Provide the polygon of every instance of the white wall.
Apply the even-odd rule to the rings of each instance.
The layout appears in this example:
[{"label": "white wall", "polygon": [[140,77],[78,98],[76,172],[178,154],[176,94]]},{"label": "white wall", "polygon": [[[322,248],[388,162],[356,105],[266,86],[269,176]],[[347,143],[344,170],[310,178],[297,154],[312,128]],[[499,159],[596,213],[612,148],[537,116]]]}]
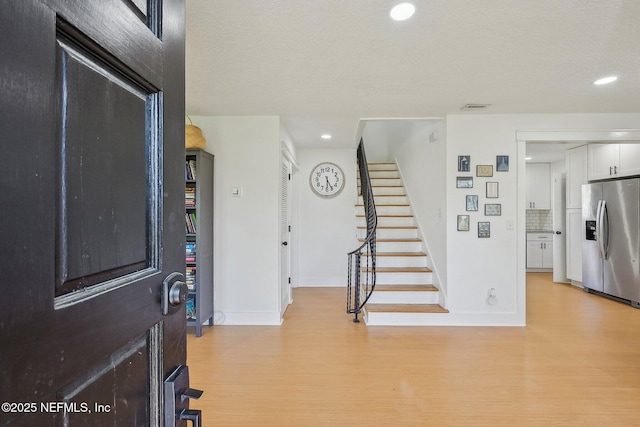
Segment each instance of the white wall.
[{"label": "white wall", "polygon": [[[640,128],[640,114],[584,114],[558,115],[451,115],[447,119],[447,278],[450,324],[524,325],[526,321],[526,306],[524,270],[525,227],[520,218],[524,219],[524,201],[520,202],[519,193],[524,197],[524,144],[516,144],[516,132],[520,130],[587,130]],[[465,213],[464,194],[479,194],[481,208],[485,202],[485,181],[498,181],[500,188],[499,198],[489,201],[502,204],[502,217],[484,217],[482,209],[471,216],[472,230],[468,232],[456,232],[456,216]],[[510,155],[510,172],[494,172],[493,178],[476,178],[474,172],[474,188],[470,190],[456,189],[457,155],[471,154],[472,170],[479,164],[495,164],[495,155]],[[477,221],[491,221],[491,238],[477,238]],[[497,304],[487,305],[487,293],[490,288],[496,288]],[[513,229],[507,229],[510,222],[514,223]]]},{"label": "white wall", "polygon": [[[193,123],[201,128],[207,141],[207,150],[215,155],[214,172],[214,306],[218,318],[224,318],[224,324],[280,324],[279,299],[279,222],[280,140],[279,117],[201,117],[192,117]],[[242,187],[242,197],[232,196],[232,187]]]},{"label": "white wall", "polygon": [[[347,253],[357,248],[355,206],[357,199],[356,168],[356,149],[304,149],[298,148],[297,153],[299,175],[297,192],[298,196],[298,247],[299,279],[298,286],[309,287],[346,286],[347,278]],[[314,167],[321,162],[332,162],[339,166],[345,174],[345,188],[335,197],[326,199],[315,195],[309,184],[309,175]]]},{"label": "white wall", "polygon": [[395,146],[393,155],[401,172],[406,190],[408,195],[425,244],[430,266],[434,271],[434,283],[440,290],[443,298],[440,302],[443,306],[447,307],[446,296],[447,271],[446,234],[446,138],[444,120],[415,122],[407,123],[409,127],[406,140]]}]

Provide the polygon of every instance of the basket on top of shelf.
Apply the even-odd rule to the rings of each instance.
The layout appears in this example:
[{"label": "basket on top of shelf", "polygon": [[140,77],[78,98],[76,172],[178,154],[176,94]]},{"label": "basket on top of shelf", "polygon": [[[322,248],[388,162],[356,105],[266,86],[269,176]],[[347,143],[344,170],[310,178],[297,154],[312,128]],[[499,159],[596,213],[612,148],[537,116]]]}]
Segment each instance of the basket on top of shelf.
[{"label": "basket on top of shelf", "polygon": [[190,123],[191,124],[185,125],[185,147],[188,149],[205,149],[206,141],[202,134],[201,129],[193,124],[188,114],[187,117]]}]

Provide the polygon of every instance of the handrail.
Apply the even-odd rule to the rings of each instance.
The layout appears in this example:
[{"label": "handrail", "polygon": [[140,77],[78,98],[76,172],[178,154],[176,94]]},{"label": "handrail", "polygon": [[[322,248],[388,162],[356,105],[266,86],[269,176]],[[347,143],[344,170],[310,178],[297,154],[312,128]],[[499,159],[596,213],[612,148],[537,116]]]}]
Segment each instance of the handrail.
[{"label": "handrail", "polygon": [[[355,315],[353,322],[359,322],[358,315],[370,297],[375,288],[376,280],[376,240],[377,216],[363,141],[361,138],[357,152],[357,158],[360,180],[360,191],[362,195],[367,229],[367,233],[362,245],[348,254],[347,312]],[[364,255],[366,259],[366,263],[363,269],[361,260]]]}]

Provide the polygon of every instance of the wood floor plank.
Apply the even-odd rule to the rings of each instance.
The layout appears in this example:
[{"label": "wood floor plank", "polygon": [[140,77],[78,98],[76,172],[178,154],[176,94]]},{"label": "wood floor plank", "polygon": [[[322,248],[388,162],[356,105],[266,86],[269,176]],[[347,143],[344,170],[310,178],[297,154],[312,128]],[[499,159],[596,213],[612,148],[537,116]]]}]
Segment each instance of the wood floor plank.
[{"label": "wood floor plank", "polygon": [[346,426],[350,425],[393,426],[638,426],[640,394],[640,341],[638,337],[640,310],[594,295],[568,285],[554,284],[547,273],[530,273],[527,280],[527,327],[367,327],[364,323],[354,324],[345,312],[345,288],[294,288],[294,303],[287,309],[283,326],[218,326],[207,328],[202,337],[188,336],[188,356],[192,387],[206,390],[201,399],[191,402],[191,408],[203,409],[204,426]]}]

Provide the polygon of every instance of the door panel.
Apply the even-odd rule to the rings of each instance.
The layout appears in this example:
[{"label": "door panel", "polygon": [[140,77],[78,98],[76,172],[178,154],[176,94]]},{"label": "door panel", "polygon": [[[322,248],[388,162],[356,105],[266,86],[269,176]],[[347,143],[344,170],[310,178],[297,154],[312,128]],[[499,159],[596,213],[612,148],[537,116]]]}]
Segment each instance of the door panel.
[{"label": "door panel", "polygon": [[149,236],[156,235],[150,213],[157,211],[157,177],[153,176],[157,169],[149,166],[150,153],[157,151],[157,130],[147,131],[147,123],[158,119],[152,116],[147,121],[147,114],[157,116],[158,111],[153,108],[156,95],[144,92],[110,66],[91,56],[84,48],[65,37],[58,39],[56,85],[59,100],[58,167],[58,248],[57,265],[58,279],[56,296],[119,277],[157,264],[157,260],[148,259],[155,241],[149,241]]},{"label": "door panel", "polygon": [[156,426],[161,424],[162,381],[178,366],[185,364],[186,319],[183,305],[162,315],[162,280],[172,272],[184,272],[184,175],[184,0],[137,2],[114,0],[95,2],[67,0],[24,0],[17,2],[0,2],[0,94],[0,132],[3,136],[0,159],[0,269],[3,275],[3,297],[0,301],[0,402],[35,403],[33,411],[0,411],[0,425],[105,425]]},{"label": "door panel", "polygon": [[640,301],[640,272],[639,265],[640,245],[639,238],[640,210],[638,201],[640,193],[640,179],[628,179],[603,183],[603,190],[606,201],[606,215],[608,219],[609,232],[607,258],[604,262],[604,292],[636,302]]},{"label": "door panel", "polygon": [[280,228],[281,239],[280,262],[280,308],[281,316],[283,315],[291,300],[291,274],[290,270],[291,248],[291,234],[290,230],[291,218],[290,208],[291,192],[291,181],[292,165],[286,158],[281,158],[281,184],[280,217],[281,221]]}]

